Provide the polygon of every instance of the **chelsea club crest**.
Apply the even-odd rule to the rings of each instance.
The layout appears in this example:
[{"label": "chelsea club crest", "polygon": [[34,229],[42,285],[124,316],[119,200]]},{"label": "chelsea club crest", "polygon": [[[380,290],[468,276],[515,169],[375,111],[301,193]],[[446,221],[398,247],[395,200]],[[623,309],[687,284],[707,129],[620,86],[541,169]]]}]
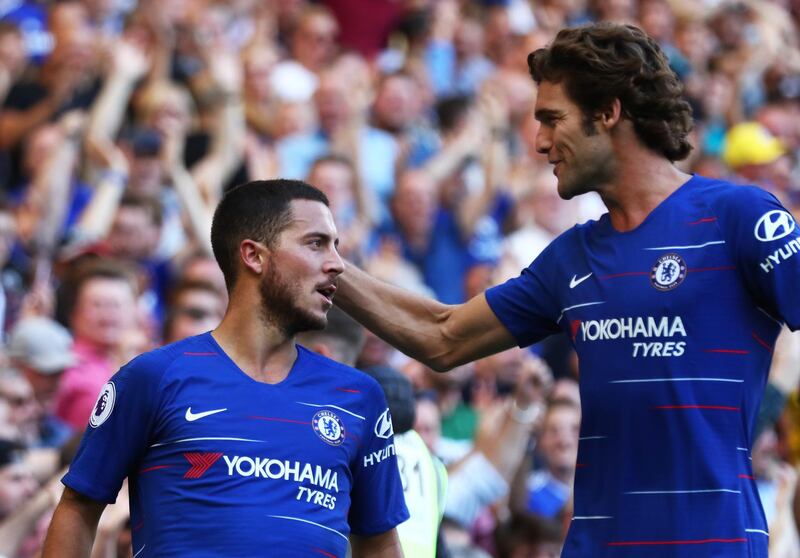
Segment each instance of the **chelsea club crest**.
[{"label": "chelsea club crest", "polygon": [[345,435],[345,428],[340,418],[334,413],[328,410],[321,410],[314,415],[311,422],[314,432],[325,442],[331,445],[336,446],[340,445],[344,441]]},{"label": "chelsea club crest", "polygon": [[668,253],[658,258],[651,270],[650,275],[651,283],[657,290],[664,291],[669,291],[674,289],[682,283],[686,276],[687,272],[687,267],[685,262],[681,256],[675,253]]}]

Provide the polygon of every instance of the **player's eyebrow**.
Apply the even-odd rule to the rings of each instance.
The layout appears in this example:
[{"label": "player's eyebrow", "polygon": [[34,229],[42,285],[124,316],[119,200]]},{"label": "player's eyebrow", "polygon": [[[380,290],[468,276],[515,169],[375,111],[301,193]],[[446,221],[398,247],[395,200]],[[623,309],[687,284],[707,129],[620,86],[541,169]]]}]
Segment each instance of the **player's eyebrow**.
[{"label": "player's eyebrow", "polygon": [[542,108],[535,111],[534,115],[537,121],[543,122],[556,120],[562,116],[563,112],[558,110],[552,109],[546,109]]},{"label": "player's eyebrow", "polygon": [[339,242],[339,238],[338,236],[334,238],[333,236],[327,233],[319,231],[314,231],[303,235],[303,238],[307,240],[316,238],[328,243],[333,242],[334,246],[338,246]]}]

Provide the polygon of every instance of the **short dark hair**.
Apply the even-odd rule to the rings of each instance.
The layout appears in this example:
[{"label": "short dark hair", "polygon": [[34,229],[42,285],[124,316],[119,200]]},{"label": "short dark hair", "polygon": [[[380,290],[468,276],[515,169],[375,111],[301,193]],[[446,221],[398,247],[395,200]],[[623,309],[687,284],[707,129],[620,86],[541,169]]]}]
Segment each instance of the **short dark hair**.
[{"label": "short dark hair", "polygon": [[104,279],[123,282],[129,285],[135,295],[139,288],[136,272],[128,263],[96,255],[89,254],[75,262],[68,271],[57,291],[56,310],[56,319],[69,328],[72,313],[85,286],[91,281],[97,279]]},{"label": "short dark hair", "polygon": [[291,201],[298,199],[316,201],[329,206],[328,200],[324,193],[303,181],[284,179],[252,181],[238,186],[230,190],[221,200],[214,213],[211,231],[211,242],[214,255],[224,275],[227,289],[230,293],[235,284],[237,277],[239,247],[242,241],[249,239],[265,243],[269,248],[274,246],[280,234],[292,221]]},{"label": "short dark hair", "polygon": [[184,293],[202,291],[219,298],[221,294],[216,286],[211,282],[202,280],[182,279],[170,289],[167,299],[167,312],[163,322],[161,331],[162,339],[167,339],[177,318],[181,313],[187,310],[178,306],[179,300]]},{"label": "short dark hair", "polygon": [[118,204],[120,208],[124,207],[140,209],[144,210],[149,216],[151,221],[157,228],[161,228],[163,224],[163,208],[160,201],[155,197],[134,192],[126,191]]},{"label": "short dark hair", "polygon": [[591,121],[617,97],[621,103],[623,116],[632,122],[638,138],[650,149],[673,161],[684,159],[692,149],[687,137],[692,128],[691,106],[683,97],[683,85],[670,67],[667,59],[656,42],[635,26],[603,22],[560,30],[552,44],[528,54],[528,65],[532,77],[537,84],[543,81],[562,84],[569,98],[581,108],[585,118]]},{"label": "short dark hair", "polygon": [[203,291],[218,297],[222,295],[218,289],[209,281],[194,279],[182,279],[170,288],[167,298],[167,303],[169,307],[176,305],[183,294],[187,292],[198,291]]},{"label": "short dark hair", "polygon": [[347,167],[354,176],[356,172],[356,170],[352,160],[346,155],[334,152],[330,152],[325,154],[324,154],[314,160],[311,165],[308,175],[310,176],[316,169],[318,167],[324,164],[338,164]]},{"label": "short dark hair", "polygon": [[466,119],[473,101],[472,97],[468,95],[455,95],[444,98],[437,102],[435,110],[440,130],[444,133],[448,133],[454,130]]},{"label": "short dark hair", "polygon": [[565,409],[574,411],[579,414],[581,414],[581,407],[573,401],[565,398],[560,397],[558,398],[552,399],[547,402],[547,406],[545,412],[545,417],[549,416],[552,413],[560,409]]}]

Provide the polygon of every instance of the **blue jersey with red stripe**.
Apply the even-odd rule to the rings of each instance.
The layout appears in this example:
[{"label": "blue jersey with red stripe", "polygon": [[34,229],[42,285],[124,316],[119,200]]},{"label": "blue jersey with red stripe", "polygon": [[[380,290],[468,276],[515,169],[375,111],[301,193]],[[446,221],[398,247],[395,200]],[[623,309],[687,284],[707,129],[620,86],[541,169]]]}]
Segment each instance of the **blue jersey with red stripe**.
[{"label": "blue jersey with red stripe", "polygon": [[614,230],[608,217],[575,227],[558,238],[518,277],[485,293],[491,308],[523,347],[557,331],[567,333],[579,355],[582,419],[575,484],[574,515],[562,555],[567,558],[638,557],[664,558],[767,557],[768,531],[749,460],[754,423],[770,365],[772,349],[783,322],[795,330],[800,326],[800,233],[793,218],[773,196],[759,189],[694,176],[654,209],[640,226],[623,234]]},{"label": "blue jersey with red stripe", "polygon": [[124,478],[129,478],[134,553],[140,558],[151,556],[221,557],[226,556],[345,557],[349,532],[369,537],[389,530],[408,518],[395,455],[391,419],[382,389],[371,377],[298,346],[298,356],[287,378],[275,385],[258,382],[245,374],[223,351],[208,332],[140,356],[122,368],[102,390],[78,452],[63,483],[97,502],[114,502]]}]

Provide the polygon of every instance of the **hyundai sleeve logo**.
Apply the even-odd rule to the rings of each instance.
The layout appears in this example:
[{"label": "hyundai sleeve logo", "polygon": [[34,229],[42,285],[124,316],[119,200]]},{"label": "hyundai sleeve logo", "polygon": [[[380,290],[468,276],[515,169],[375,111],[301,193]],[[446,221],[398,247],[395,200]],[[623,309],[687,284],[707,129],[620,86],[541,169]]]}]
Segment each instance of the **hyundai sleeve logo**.
[{"label": "hyundai sleeve logo", "polygon": [[387,408],[379,417],[376,422],[374,431],[376,436],[380,438],[387,439],[393,435],[393,428],[389,409]]},{"label": "hyundai sleeve logo", "polygon": [[795,228],[795,220],[789,213],[783,210],[771,210],[764,214],[757,222],[754,231],[755,237],[760,241],[765,242],[769,242],[780,239],[790,234]]}]

